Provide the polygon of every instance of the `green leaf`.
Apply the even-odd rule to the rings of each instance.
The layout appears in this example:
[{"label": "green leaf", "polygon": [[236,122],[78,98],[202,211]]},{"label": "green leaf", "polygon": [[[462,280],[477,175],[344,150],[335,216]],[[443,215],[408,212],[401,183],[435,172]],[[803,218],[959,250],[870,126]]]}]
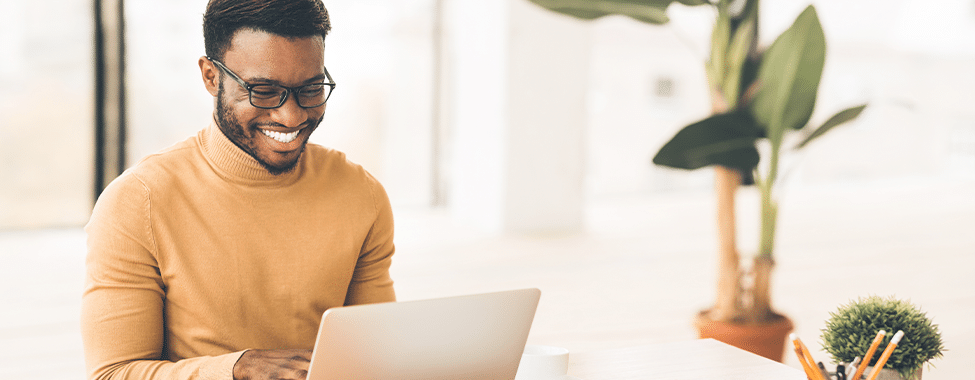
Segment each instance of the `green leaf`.
[{"label": "green leaf", "polygon": [[768,132],[768,137],[775,147],[780,144],[786,128],[800,129],[807,123],[812,114],[825,61],[825,36],[814,7],[810,4],[797,18],[791,27],[780,35],[763,55],[760,65],[757,79],[760,83],[760,89],[750,107],[753,116]]},{"label": "green leaf", "polygon": [[738,103],[738,98],[741,91],[742,69],[747,58],[752,41],[755,37],[755,24],[754,19],[750,18],[740,24],[737,29],[728,48],[725,60],[725,65],[726,69],[723,90],[727,103],[732,108],[736,108]]},{"label": "green leaf", "polygon": [[821,126],[804,138],[796,147],[796,149],[802,148],[814,139],[824,134],[833,128],[857,118],[866,107],[867,103],[862,105],[853,107],[841,111],[830,118]]},{"label": "green leaf", "polygon": [[739,107],[745,107],[751,102],[752,102],[760,87],[761,83],[757,81],[757,74],[759,63],[761,59],[761,53],[759,53],[754,56],[747,57],[742,67],[741,83],[739,87],[741,91],[739,103]]},{"label": "green leaf", "polygon": [[709,60],[706,67],[708,78],[712,87],[721,90],[725,79],[724,57],[728,47],[731,30],[730,16],[723,9],[719,8],[717,18],[712,30],[710,53]]},{"label": "green leaf", "polygon": [[711,165],[719,165],[738,169],[746,173],[751,172],[759,163],[759,155],[754,142],[760,135],[760,129],[746,113],[728,113],[715,115],[685,127],[660,149],[653,159],[653,164],[670,167],[691,170]]},{"label": "green leaf", "polygon": [[[589,20],[609,15],[625,15],[640,21],[655,24],[664,24],[670,21],[666,14],[667,7],[678,0],[530,0],[531,2],[550,10],[579,18]],[[693,0],[684,0],[680,3],[687,5],[694,5],[707,4],[707,1]]]}]

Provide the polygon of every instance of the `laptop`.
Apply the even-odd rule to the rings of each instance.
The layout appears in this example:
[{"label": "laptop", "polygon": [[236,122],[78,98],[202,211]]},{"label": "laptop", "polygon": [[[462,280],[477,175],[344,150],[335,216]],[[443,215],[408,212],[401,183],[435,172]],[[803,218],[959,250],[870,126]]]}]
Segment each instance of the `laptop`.
[{"label": "laptop", "polygon": [[414,301],[384,303],[331,308],[323,314],[310,365],[307,380],[365,379],[402,380],[435,379],[514,379],[524,349],[540,295],[539,288],[515,290]]}]

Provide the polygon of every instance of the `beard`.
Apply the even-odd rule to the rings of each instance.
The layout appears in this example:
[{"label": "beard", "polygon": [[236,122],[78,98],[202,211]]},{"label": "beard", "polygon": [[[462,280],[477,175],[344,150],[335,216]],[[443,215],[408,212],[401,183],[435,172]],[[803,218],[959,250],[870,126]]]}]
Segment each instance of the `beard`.
[{"label": "beard", "polygon": [[[251,136],[248,136],[244,127],[224,101],[224,81],[221,81],[218,91],[216,109],[216,123],[225,136],[239,148],[252,157],[271,174],[276,176],[293,171],[304,151],[307,140],[302,144],[298,155],[293,161],[287,162],[281,165],[275,165],[260,156],[257,149],[255,140],[256,138],[255,134],[263,133],[256,127],[263,124],[251,123],[246,129],[251,132]],[[321,122],[323,118],[316,120],[309,119],[307,128],[315,128]],[[269,125],[274,123],[263,123]]]}]

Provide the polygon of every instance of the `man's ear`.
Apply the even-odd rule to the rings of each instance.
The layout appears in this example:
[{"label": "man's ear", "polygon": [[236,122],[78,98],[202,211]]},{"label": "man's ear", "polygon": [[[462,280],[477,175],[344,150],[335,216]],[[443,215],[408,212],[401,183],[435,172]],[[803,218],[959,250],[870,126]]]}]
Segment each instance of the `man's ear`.
[{"label": "man's ear", "polygon": [[219,88],[219,70],[206,56],[200,57],[198,62],[204,84],[208,92],[214,97],[218,96]]}]

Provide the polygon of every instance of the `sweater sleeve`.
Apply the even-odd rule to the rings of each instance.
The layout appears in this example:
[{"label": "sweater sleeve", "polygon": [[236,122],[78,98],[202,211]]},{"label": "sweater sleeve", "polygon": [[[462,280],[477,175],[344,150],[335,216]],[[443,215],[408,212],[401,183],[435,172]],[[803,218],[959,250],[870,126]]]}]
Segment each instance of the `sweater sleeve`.
[{"label": "sweater sleeve", "polygon": [[166,296],[166,288],[158,266],[150,221],[151,211],[150,192],[138,178],[128,172],[113,182],[101,195],[85,228],[88,238],[85,285],[82,300],[81,326],[88,379],[201,379],[232,380],[232,368],[243,352],[173,361],[165,360],[165,343],[164,304]]},{"label": "sweater sleeve", "polygon": [[352,305],[395,301],[395,294],[393,286],[393,281],[389,273],[392,259],[395,249],[393,241],[393,215],[388,195],[378,181],[371,177],[372,183],[372,195],[376,209],[376,217],[363,243],[345,302],[346,305]]}]

